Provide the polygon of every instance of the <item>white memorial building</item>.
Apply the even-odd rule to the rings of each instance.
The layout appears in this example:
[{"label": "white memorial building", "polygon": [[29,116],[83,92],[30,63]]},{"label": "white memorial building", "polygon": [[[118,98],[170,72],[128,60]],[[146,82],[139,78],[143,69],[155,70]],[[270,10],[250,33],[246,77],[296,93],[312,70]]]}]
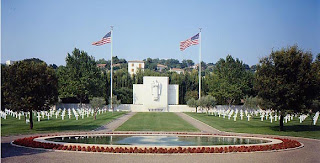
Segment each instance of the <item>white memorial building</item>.
[{"label": "white memorial building", "polygon": [[133,87],[133,105],[134,105],[139,108],[139,111],[151,111],[166,112],[170,111],[169,109],[169,105],[178,105],[179,103],[179,85],[175,84],[169,84],[169,77],[144,76],[146,77],[143,77],[143,84],[134,84]]}]

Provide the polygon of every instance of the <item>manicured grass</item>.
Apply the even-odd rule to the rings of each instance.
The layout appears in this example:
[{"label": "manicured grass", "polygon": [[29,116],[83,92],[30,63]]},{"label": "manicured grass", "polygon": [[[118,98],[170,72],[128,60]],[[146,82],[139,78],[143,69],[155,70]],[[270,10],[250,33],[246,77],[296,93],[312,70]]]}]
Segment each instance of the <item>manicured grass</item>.
[{"label": "manicured grass", "polygon": [[7,119],[1,119],[1,136],[16,135],[20,134],[39,133],[49,133],[65,131],[81,131],[92,130],[97,128],[105,124],[106,124],[112,120],[118,118],[126,112],[114,112],[113,114],[109,112],[101,114],[97,114],[97,118],[95,121],[93,116],[86,117],[86,115],[83,120],[80,115],[78,120],[75,120],[75,117],[72,116],[70,120],[66,115],[64,120],[61,120],[61,117],[55,118],[54,114],[48,121],[46,115],[39,123],[34,115],[33,117],[34,125],[33,130],[29,130],[29,124],[26,124],[23,116],[20,120],[7,115]]},{"label": "manicured grass", "polygon": [[300,124],[298,117],[294,117],[294,119],[288,123],[284,123],[284,127],[285,131],[279,131],[279,121],[271,123],[270,124],[270,120],[265,120],[262,122],[259,117],[255,117],[248,122],[245,116],[242,121],[238,116],[237,121],[233,121],[233,118],[230,119],[216,116],[212,115],[192,113],[186,113],[186,114],[207,124],[217,129],[222,131],[242,133],[264,134],[273,135],[291,136],[311,138],[320,139],[320,121],[318,121],[317,125],[311,125],[312,121],[309,116],[304,122]]},{"label": "manicured grass", "polygon": [[173,113],[137,113],[122,125],[118,128],[115,130],[120,131],[191,131],[189,132],[195,131],[199,131],[199,130],[192,126],[192,125],[185,121],[181,118]]}]

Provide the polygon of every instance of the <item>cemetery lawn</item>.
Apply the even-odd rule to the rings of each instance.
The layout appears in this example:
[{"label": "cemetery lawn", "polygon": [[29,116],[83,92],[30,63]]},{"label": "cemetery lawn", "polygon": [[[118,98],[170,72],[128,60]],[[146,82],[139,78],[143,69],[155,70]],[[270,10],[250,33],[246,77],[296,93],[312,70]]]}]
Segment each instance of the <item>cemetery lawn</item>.
[{"label": "cemetery lawn", "polygon": [[279,121],[274,122],[270,124],[270,120],[266,120],[262,121],[260,117],[251,118],[248,123],[246,115],[241,121],[239,116],[235,122],[232,116],[229,121],[227,116],[225,118],[212,115],[208,115],[204,113],[184,113],[196,119],[209,125],[210,126],[219,130],[228,132],[245,133],[259,134],[274,135],[289,136],[309,138],[320,139],[320,125],[319,120],[315,127],[312,123],[312,118],[308,117],[300,124],[298,117],[294,117],[290,122],[284,123],[284,127],[285,131],[279,131]]},{"label": "cemetery lawn", "polygon": [[42,117],[40,122],[37,121],[37,117],[33,115],[33,121],[34,123],[33,130],[30,130],[29,123],[27,125],[22,115],[21,120],[12,117],[8,115],[6,119],[1,119],[1,136],[16,135],[22,134],[45,133],[49,133],[67,131],[86,131],[95,129],[119,117],[126,112],[114,112],[112,116],[112,112],[106,112],[108,113],[97,114],[97,118],[95,121],[93,116],[85,117],[84,116],[84,120],[80,115],[77,121],[73,115],[69,120],[68,115],[66,115],[64,120],[61,120],[61,117],[56,118],[54,114],[48,121],[46,115],[44,119]]},{"label": "cemetery lawn", "polygon": [[191,132],[195,132],[199,131],[199,130],[175,114],[173,113],[161,113],[157,112],[159,113],[137,113],[122,125],[115,130],[118,131],[180,131]]}]

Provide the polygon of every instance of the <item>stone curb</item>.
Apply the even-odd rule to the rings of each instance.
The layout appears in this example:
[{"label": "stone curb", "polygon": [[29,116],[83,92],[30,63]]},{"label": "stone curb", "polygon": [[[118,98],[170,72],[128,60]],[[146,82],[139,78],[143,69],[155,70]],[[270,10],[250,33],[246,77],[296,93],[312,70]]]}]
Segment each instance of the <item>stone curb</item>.
[{"label": "stone curb", "polygon": [[39,148],[35,148],[17,145],[13,143],[13,140],[10,144],[13,146],[23,148],[29,149],[47,151],[52,152],[56,152],[75,153],[81,153],[94,154],[98,154],[117,155],[165,155],[169,156],[176,155],[213,155],[211,154],[218,155],[235,154],[239,154],[258,153],[271,153],[276,152],[289,151],[299,149],[304,147],[304,144],[300,142],[301,146],[293,148],[284,149],[278,150],[260,151],[248,152],[236,152],[218,153],[169,153],[171,154],[167,153],[118,153],[100,152],[94,152],[78,151],[60,150],[49,149]]}]

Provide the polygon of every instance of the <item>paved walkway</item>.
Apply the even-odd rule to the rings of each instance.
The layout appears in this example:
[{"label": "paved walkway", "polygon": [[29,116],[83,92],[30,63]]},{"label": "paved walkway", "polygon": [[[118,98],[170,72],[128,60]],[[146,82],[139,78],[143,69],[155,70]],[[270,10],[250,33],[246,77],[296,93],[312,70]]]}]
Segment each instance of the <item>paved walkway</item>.
[{"label": "paved walkway", "polygon": [[[185,163],[206,162],[240,162],[248,163],[252,162],[273,163],[283,162],[298,163],[311,163],[320,162],[320,141],[318,140],[301,138],[293,138],[303,143],[305,147],[300,149],[294,150],[275,152],[265,152],[243,153],[210,154],[119,154],[97,153],[87,153],[75,152],[57,151],[57,152],[34,149],[30,149],[11,146],[10,142],[15,139],[29,136],[31,135],[19,135],[21,136],[2,137],[1,149],[1,162],[20,163],[28,163],[47,162],[45,163],[57,162],[61,163],[68,162],[112,162],[130,163],[139,162],[156,162],[177,163],[181,162]],[[221,132],[183,113],[178,113],[176,114],[193,125],[203,132],[225,134]],[[91,132],[106,132],[113,131],[118,126],[125,122],[129,118],[134,115],[134,113],[130,113],[100,128],[96,131]]]},{"label": "paved walkway", "polygon": [[94,132],[111,132],[113,131],[120,126],[134,115],[137,113],[135,112],[130,112],[125,115],[105,125],[100,127],[100,128],[95,129]]},{"label": "paved walkway", "polygon": [[224,133],[206,124],[201,122],[201,121],[195,119],[183,113],[177,112],[176,115],[177,115],[192,125],[200,130],[201,132],[206,133],[219,134],[221,134]]}]

